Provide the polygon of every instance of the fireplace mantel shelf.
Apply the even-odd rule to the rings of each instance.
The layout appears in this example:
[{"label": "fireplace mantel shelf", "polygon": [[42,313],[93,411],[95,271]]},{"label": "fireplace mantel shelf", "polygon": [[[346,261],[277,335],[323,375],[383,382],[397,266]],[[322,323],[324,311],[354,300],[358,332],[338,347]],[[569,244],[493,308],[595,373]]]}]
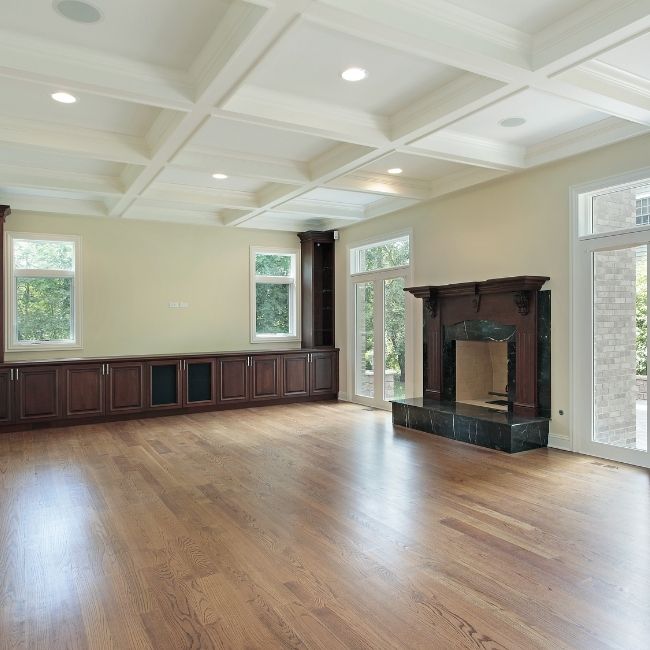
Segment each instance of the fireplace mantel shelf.
[{"label": "fireplace mantel shelf", "polygon": [[493,279],[477,282],[470,282],[442,285],[433,285],[405,288],[404,290],[421,299],[427,299],[479,294],[481,295],[527,291],[539,291],[550,278],[543,276],[516,276],[505,278]]}]

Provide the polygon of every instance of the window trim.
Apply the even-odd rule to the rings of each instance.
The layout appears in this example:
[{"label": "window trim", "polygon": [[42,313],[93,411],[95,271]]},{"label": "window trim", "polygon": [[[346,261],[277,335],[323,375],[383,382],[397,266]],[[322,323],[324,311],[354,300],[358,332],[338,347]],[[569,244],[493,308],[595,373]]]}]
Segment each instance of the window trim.
[{"label": "window trim", "polygon": [[[376,236],[364,241],[349,245],[349,261],[350,275],[356,277],[361,277],[367,274],[373,274],[386,271],[405,270],[409,269],[412,264],[412,230],[407,230],[380,236]],[[408,240],[409,248],[409,264],[405,265],[390,267],[386,267],[382,269],[359,271],[359,254],[362,250],[376,247],[380,245],[402,240]]]},{"label": "window trim", "polygon": [[[82,333],[82,262],[82,246],[81,237],[77,235],[6,231],[5,288],[5,321],[6,325],[5,342],[5,348],[6,352],[31,351],[76,350],[83,348]],[[24,274],[20,272],[16,273],[14,266],[14,240],[22,240],[38,241],[66,241],[74,243],[75,257],[75,272],[63,271],[54,272],[45,270],[36,270],[30,273],[29,277],[70,277],[74,278],[73,287],[73,306],[72,313],[74,338],[70,340],[37,342],[18,342],[16,334],[16,301],[15,282],[16,278]]]},{"label": "window trim", "polygon": [[[250,246],[250,342],[254,344],[261,343],[301,342],[301,314],[300,303],[301,290],[300,275],[300,248],[255,246]],[[290,288],[289,315],[291,332],[286,335],[282,334],[258,335],[256,329],[256,287],[257,283],[274,284],[288,284]],[[255,271],[256,265],[256,254],[281,254],[294,256],[294,271],[293,276],[258,276]]]},{"label": "window trim", "polygon": [[[354,283],[375,280],[381,281],[396,277],[406,277],[406,286],[412,286],[416,273],[416,261],[414,247],[414,230],[409,228],[376,235],[360,240],[354,240],[346,243],[346,302],[347,306],[346,339],[348,358],[355,357],[355,306]],[[417,299],[407,293],[406,304],[406,364],[408,369],[406,385],[407,397],[422,397],[423,373],[422,355],[416,352],[422,349],[423,314]],[[354,250],[408,237],[409,245],[409,264],[374,271],[354,272],[355,255]],[[349,401],[378,408],[390,410],[390,406],[383,402],[374,398],[364,398],[355,395],[355,370],[353,361],[347,367],[346,373],[347,391],[341,398]]]}]

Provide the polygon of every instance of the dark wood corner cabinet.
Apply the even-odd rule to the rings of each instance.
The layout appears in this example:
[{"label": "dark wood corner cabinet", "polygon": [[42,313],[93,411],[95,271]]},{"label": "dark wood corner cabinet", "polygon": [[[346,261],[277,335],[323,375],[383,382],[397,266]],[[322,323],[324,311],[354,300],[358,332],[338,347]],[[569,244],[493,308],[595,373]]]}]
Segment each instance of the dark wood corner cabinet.
[{"label": "dark wood corner cabinet", "polygon": [[280,351],[261,351],[168,356],[62,360],[0,364],[0,432],[20,429],[104,421],[246,407],[257,405],[336,399],[338,392],[338,349],[300,349]]},{"label": "dark wood corner cabinet", "polygon": [[309,231],[298,234],[301,245],[302,347],[307,348],[331,347],[335,345],[334,315],[335,295],[335,243],[333,231]]}]

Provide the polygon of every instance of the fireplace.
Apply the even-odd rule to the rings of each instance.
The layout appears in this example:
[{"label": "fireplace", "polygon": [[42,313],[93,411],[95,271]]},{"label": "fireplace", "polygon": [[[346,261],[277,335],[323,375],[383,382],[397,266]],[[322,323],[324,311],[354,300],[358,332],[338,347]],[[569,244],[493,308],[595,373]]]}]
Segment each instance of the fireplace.
[{"label": "fireplace", "polygon": [[414,287],[405,290],[423,300],[423,369],[424,373],[423,398],[416,400],[397,400],[393,402],[393,419],[395,423],[506,451],[517,451],[547,445],[550,410],[550,292],[540,290],[548,278],[536,276],[520,276],[485,281],[442,286]]},{"label": "fireplace", "polygon": [[457,402],[507,411],[512,404],[509,393],[508,364],[508,343],[503,341],[457,341],[455,347],[456,381],[455,389]]}]

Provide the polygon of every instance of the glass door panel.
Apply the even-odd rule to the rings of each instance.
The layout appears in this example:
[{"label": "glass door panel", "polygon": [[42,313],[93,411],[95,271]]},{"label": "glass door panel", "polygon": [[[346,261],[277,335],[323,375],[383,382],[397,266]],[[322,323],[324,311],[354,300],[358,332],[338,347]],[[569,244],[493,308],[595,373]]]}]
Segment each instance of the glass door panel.
[{"label": "glass door panel", "polygon": [[360,397],[371,398],[375,397],[374,381],[375,359],[374,349],[375,335],[375,320],[374,316],[375,302],[375,291],[374,282],[354,283],[355,308],[355,394]]},{"label": "glass door panel", "polygon": [[405,388],[406,368],[406,295],[404,291],[405,281],[403,277],[397,277],[383,280],[384,308],[383,323],[384,361],[383,399],[387,401],[394,399],[403,399],[406,394]]},{"label": "glass door panel", "polygon": [[643,452],[647,451],[648,414],[647,409],[647,283],[648,272],[647,245],[611,250],[597,251],[593,253],[593,420],[591,439],[593,443]]}]

